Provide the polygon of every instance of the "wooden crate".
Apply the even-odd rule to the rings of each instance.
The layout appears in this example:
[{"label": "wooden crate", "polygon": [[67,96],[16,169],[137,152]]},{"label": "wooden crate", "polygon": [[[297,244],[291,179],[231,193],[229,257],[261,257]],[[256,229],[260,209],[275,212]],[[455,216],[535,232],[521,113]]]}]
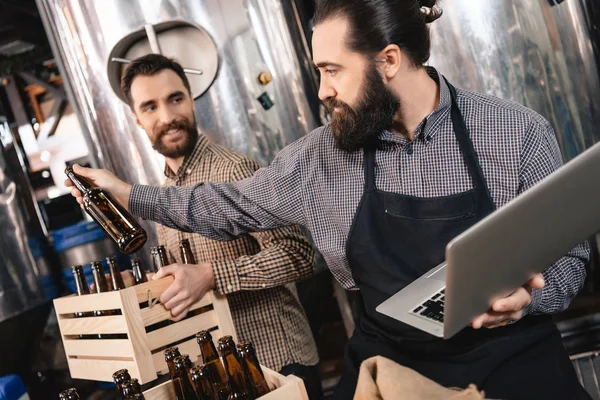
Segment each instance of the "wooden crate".
[{"label": "wooden crate", "polygon": [[[149,332],[146,327],[168,320],[171,316],[160,302],[150,306],[144,306],[150,300],[157,299],[170,285],[174,278],[170,276],[156,281],[151,281],[118,291],[80,296],[72,295],[54,300],[54,305],[72,378],[102,381],[112,381],[112,373],[119,369],[127,367],[132,377],[138,378],[141,384],[156,380],[158,374],[168,373],[162,350],[176,344],[182,354],[189,354],[192,361],[196,361],[200,353],[195,334],[201,330],[210,330],[215,341],[223,335],[231,335],[236,339],[235,333],[228,304],[225,297],[211,292],[192,306],[190,311],[199,313],[192,317]],[[75,318],[75,313],[82,312],[89,313],[98,310],[120,310],[121,315]],[[81,339],[79,335],[96,335],[127,334],[127,339]]]},{"label": "wooden crate", "polygon": [[[308,400],[308,396],[304,384],[302,380],[294,375],[284,376],[263,366],[262,369],[268,384],[273,390],[267,394],[258,398],[261,400]],[[175,394],[172,381],[169,381],[150,389],[144,392],[144,396],[146,400],[176,400]]]}]

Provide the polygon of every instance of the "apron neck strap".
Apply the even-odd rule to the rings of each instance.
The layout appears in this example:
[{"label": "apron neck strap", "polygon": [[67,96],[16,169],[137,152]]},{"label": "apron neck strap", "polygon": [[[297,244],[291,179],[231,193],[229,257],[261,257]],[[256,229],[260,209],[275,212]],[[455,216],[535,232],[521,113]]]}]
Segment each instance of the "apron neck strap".
[{"label": "apron neck strap", "polygon": [[452,98],[451,113],[451,118],[455,134],[465,163],[472,180],[473,186],[477,194],[480,209],[483,208],[483,214],[487,214],[495,209],[491,195],[476,152],[463,116],[458,106],[456,91],[455,87],[444,77],[443,78],[449,89]]},{"label": "apron neck strap", "polygon": [[363,163],[364,167],[364,179],[365,177],[364,190],[366,192],[373,192],[375,189],[375,154],[376,150],[373,148],[369,148],[363,150],[364,159]]}]

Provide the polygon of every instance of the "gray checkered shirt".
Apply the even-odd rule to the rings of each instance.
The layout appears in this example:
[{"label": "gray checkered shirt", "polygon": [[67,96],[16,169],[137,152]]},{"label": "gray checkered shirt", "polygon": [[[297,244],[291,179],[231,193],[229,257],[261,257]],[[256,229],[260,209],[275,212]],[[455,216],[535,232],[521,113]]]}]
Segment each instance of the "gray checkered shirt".
[{"label": "gray checkered shirt", "polygon": [[[163,188],[134,185],[130,199],[130,208],[135,215],[187,231],[193,231],[217,240],[229,240],[249,231],[259,231],[292,224],[302,225],[309,229],[318,248],[336,279],[347,289],[356,287],[344,250],[353,218],[363,192],[364,179],[363,152],[345,153],[336,147],[330,127],[322,126],[282,150],[268,167],[259,169],[252,177],[239,182],[219,184],[207,183],[184,188]],[[562,166],[562,160],[553,129],[543,117],[524,106],[490,96],[458,89],[457,99],[476,150],[495,205],[499,208]],[[462,158],[453,129],[450,115],[451,99],[448,87],[442,80],[440,84],[440,104],[417,128],[413,142],[386,131],[380,135],[384,145],[376,152],[376,184],[379,190],[420,197],[447,196],[472,189],[472,182]],[[547,285],[541,290],[534,290],[530,313],[552,313],[565,309],[583,285],[586,274],[584,266],[589,257],[589,246],[584,242],[549,267],[543,274]],[[439,82],[437,70],[428,67],[429,75]]]}]

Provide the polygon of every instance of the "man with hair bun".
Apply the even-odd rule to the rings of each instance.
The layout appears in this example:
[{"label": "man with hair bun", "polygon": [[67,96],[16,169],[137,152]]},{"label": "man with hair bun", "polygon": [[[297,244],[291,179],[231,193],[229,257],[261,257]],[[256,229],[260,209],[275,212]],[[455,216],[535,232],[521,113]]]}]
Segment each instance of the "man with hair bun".
[{"label": "man with hair bun", "polygon": [[252,177],[236,183],[207,183],[188,188],[160,188],[123,183],[107,171],[83,169],[75,170],[113,193],[138,216],[220,240],[228,240],[244,233],[293,224],[306,226],[336,279],[347,289],[360,289],[365,310],[346,348],[346,371],[336,391],[335,399],[352,399],[361,362],[378,354],[416,371],[445,386],[463,388],[474,382],[490,398],[517,399],[572,399],[589,398],[579,383],[550,314],[564,310],[583,285],[590,247],[582,243],[507,297],[497,300],[488,312],[474,319],[469,326],[448,341],[436,338],[375,311],[379,304],[443,261],[445,246],[451,239],[555,171],[563,163],[554,132],[546,119],[524,106],[491,96],[454,88],[435,68],[424,66],[430,56],[429,24],[443,15],[436,0],[317,0],[313,36],[313,61],[321,76],[319,96],[331,113],[331,123],[317,129],[282,150],[269,167],[259,169]]}]

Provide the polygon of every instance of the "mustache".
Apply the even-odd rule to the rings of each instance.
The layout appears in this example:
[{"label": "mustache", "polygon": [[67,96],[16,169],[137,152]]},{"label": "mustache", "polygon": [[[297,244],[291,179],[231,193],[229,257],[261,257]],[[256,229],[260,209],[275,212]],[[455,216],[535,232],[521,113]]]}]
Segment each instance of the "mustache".
[{"label": "mustache", "polygon": [[187,130],[190,125],[189,121],[185,119],[181,119],[177,120],[174,120],[167,124],[158,128],[156,138],[159,139],[166,135],[170,130]]},{"label": "mustache", "polygon": [[324,100],[323,101],[324,105],[327,107],[330,113],[334,113],[333,112],[335,108],[340,108],[345,112],[354,112],[354,111],[349,105],[344,102],[334,98],[328,98]]}]

